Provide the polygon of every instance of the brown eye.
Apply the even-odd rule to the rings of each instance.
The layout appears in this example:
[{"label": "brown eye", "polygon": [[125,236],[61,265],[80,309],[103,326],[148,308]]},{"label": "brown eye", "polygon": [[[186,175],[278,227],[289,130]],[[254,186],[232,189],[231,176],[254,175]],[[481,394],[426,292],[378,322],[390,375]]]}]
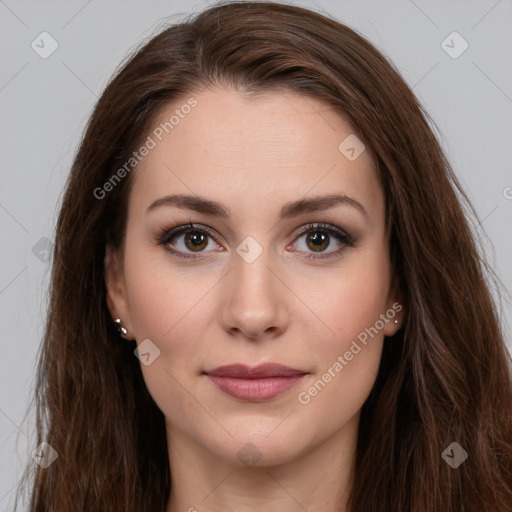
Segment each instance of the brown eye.
[{"label": "brown eye", "polygon": [[202,253],[207,253],[211,250],[207,250],[209,243],[213,242],[213,248],[222,251],[222,247],[216,243],[212,232],[205,228],[197,228],[191,224],[187,224],[165,231],[158,239],[158,243],[164,247],[168,251],[174,255],[187,258],[201,257]]},{"label": "brown eye", "polygon": [[189,249],[193,251],[200,251],[206,247],[208,243],[207,239],[208,235],[200,231],[190,231],[185,234],[184,239],[185,246]]},{"label": "brown eye", "polygon": [[[303,257],[311,260],[337,257],[341,255],[345,248],[354,246],[354,241],[352,237],[339,228],[326,224],[309,224],[299,232],[297,240],[294,245],[298,251],[306,253]],[[328,251],[326,249],[334,249]],[[318,253],[317,255],[310,253]]]},{"label": "brown eye", "polygon": [[[330,238],[328,234],[324,231],[318,230],[310,230],[306,238],[307,242],[309,248],[316,252],[320,252],[324,250],[329,246]],[[312,232],[313,236],[308,235]]]}]

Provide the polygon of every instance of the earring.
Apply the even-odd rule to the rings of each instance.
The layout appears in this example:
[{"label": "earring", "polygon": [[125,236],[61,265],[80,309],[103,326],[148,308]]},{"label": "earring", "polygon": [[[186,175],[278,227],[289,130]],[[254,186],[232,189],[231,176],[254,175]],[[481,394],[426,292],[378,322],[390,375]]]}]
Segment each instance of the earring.
[{"label": "earring", "polygon": [[127,330],[126,328],[122,326],[120,317],[114,320],[114,323],[117,330],[121,335],[125,335],[127,334]]},{"label": "earring", "polygon": [[394,321],[395,324],[398,324],[399,322],[396,318]]}]

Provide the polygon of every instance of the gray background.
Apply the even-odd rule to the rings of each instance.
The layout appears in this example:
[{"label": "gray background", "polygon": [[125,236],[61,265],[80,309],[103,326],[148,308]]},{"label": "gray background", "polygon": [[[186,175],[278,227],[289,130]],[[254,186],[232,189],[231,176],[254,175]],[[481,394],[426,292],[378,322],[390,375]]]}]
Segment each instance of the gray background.
[{"label": "gray background", "polygon": [[[62,189],[83,129],[93,106],[116,67],[131,48],[156,33],[166,17],[201,9],[209,3],[171,0],[135,1],[103,1],[96,0],[50,1],[0,0],[0,107],[1,175],[0,202],[0,225],[2,236],[0,256],[0,314],[2,333],[0,404],[0,510],[12,510],[14,489],[21,475],[22,466],[34,448],[34,432],[31,416],[23,422],[34,374],[35,361],[43,326],[49,270],[48,255]],[[383,2],[378,0],[350,1],[318,0],[289,2],[328,12],[364,35],[392,60],[433,118],[439,129],[441,142],[478,212],[475,229],[484,236],[485,249],[491,266],[496,270],[507,290],[512,290],[511,253],[512,177],[509,152],[512,140],[512,0],[445,1],[401,0]],[[443,49],[442,42],[454,31],[458,31],[470,47],[455,59]],[[45,30],[58,42],[58,49],[44,60],[31,46]],[[512,310],[509,302],[503,302],[502,317],[509,345]],[[460,51],[462,42],[452,37],[445,44],[452,53]]]}]

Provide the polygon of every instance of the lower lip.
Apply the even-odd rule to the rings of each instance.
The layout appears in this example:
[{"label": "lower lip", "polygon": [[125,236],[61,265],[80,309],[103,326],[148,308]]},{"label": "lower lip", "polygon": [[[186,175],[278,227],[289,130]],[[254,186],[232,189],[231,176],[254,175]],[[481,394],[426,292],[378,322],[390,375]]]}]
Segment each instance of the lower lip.
[{"label": "lower lip", "polygon": [[208,375],[211,381],[222,391],[235,398],[247,401],[258,402],[268,400],[277,396],[289,390],[301,380],[305,375],[301,375],[290,377],[273,377],[253,379],[249,379],[226,377],[221,377]]}]

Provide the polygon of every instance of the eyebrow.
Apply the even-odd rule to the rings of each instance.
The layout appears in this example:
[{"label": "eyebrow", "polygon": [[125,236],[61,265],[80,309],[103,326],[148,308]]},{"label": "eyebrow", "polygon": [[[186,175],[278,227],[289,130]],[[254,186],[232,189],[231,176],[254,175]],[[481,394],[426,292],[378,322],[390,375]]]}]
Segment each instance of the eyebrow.
[{"label": "eyebrow", "polygon": [[[360,211],[369,224],[369,215],[360,202],[344,194],[334,194],[301,199],[285,204],[282,208],[280,214],[280,220],[294,217],[304,213],[308,213],[326,210],[341,205],[350,206]],[[216,216],[226,219],[230,216],[230,211],[220,203],[200,196],[195,196],[180,194],[164,196],[156,200],[146,209],[146,214],[152,211],[165,206],[172,207],[194,211],[203,214]]]}]

